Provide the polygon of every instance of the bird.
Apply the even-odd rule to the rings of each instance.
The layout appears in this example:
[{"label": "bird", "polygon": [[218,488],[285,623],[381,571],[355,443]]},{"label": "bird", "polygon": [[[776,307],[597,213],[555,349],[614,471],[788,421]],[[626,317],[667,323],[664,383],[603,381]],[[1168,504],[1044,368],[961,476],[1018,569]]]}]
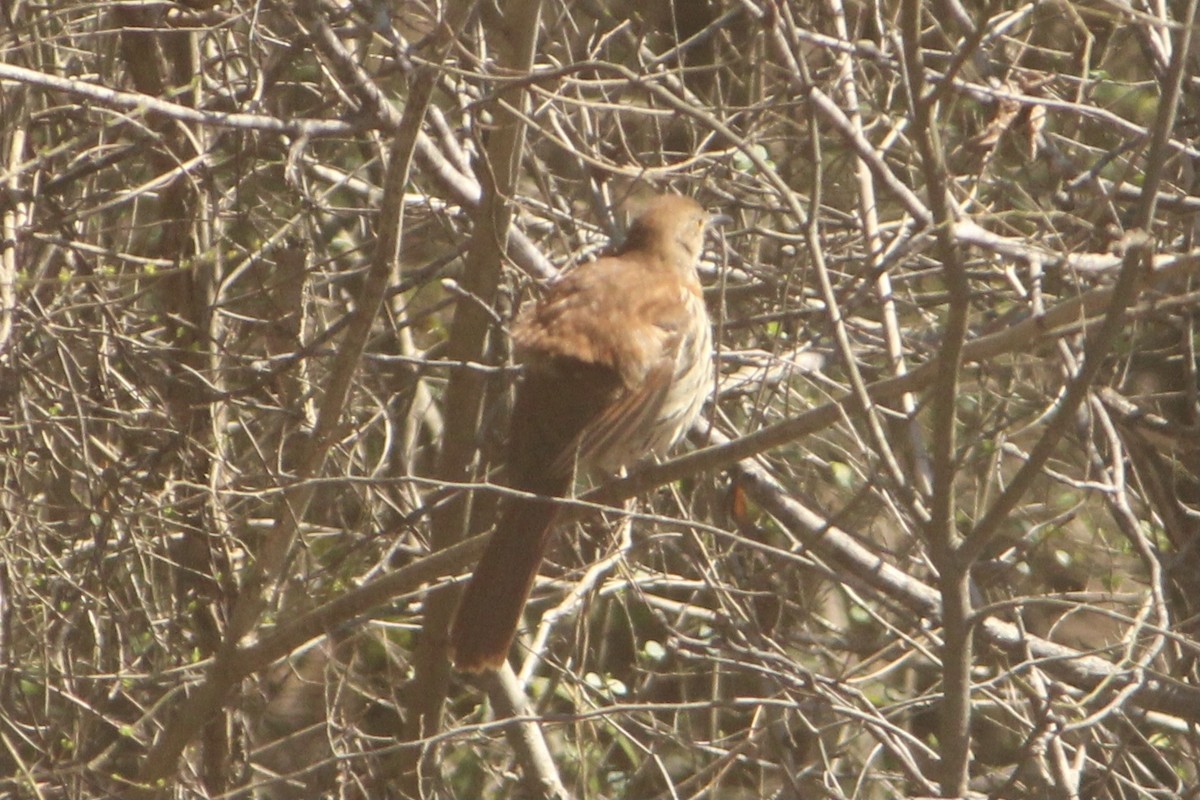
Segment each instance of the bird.
[{"label": "bird", "polygon": [[568,495],[578,474],[616,474],[647,456],[664,456],[697,416],[713,384],[712,330],[697,270],[708,227],[729,218],[710,213],[695,200],[679,194],[661,194],[648,201],[628,229],[624,243],[608,255],[572,268],[551,284],[543,297],[519,312],[511,330],[516,359],[522,366],[509,426],[504,483],[522,493],[509,495],[501,504],[495,529],[460,599],[450,628],[449,651],[455,669],[472,674],[499,668],[505,663],[551,534],[559,506],[553,500]]}]

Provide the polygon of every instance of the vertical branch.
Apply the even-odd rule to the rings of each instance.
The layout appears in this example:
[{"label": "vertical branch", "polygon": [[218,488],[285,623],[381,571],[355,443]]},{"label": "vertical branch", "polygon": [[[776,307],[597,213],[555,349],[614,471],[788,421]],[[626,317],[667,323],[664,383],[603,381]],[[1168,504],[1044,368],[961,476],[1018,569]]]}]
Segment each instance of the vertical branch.
[{"label": "vertical branch", "polygon": [[415,72],[401,127],[390,151],[379,222],[378,243],[357,300],[356,311],[334,361],[334,369],[326,386],[313,433],[303,444],[297,457],[296,482],[283,495],[278,505],[274,523],[241,589],[223,643],[204,682],[181,705],[144,761],[139,778],[150,789],[173,774],[178,758],[197,730],[222,705],[230,688],[240,677],[238,642],[254,628],[283,575],[287,559],[315,488],[307,479],[317,476],[335,437],[358,363],[385,292],[387,281],[399,251],[404,209],[403,196],[409,179],[415,142],[434,90],[437,73],[432,67]]},{"label": "vertical branch", "polygon": [[[883,237],[880,230],[878,201],[870,165],[859,155],[853,161],[858,193],[858,210],[864,238],[865,264],[871,273],[876,272],[884,251]],[[907,373],[900,324],[889,271],[879,270],[875,289],[880,301],[886,346],[892,373],[900,377]],[[905,392],[900,399],[901,407],[907,419],[913,460],[917,467],[912,477],[917,492],[927,494],[930,490],[923,438],[917,418],[917,403],[914,393]],[[845,51],[837,55],[839,78],[838,85],[842,93],[842,105],[854,133],[862,137],[864,129],[854,68],[856,62]],[[827,0],[839,38],[847,43],[851,41],[843,0]]]},{"label": "vertical branch", "polygon": [[943,601],[943,694],[940,735],[942,766],[940,785],[944,796],[962,796],[966,793],[970,750],[970,668],[973,658],[973,642],[969,616],[971,612],[967,566],[956,558],[955,496],[957,401],[962,350],[966,335],[970,295],[968,282],[955,241],[947,170],[938,128],[936,94],[926,92],[925,69],[920,45],[922,8],[919,0],[906,0],[902,7],[901,22],[905,66],[913,115],[913,136],[918,145],[939,258],[948,297],[948,309],[931,402],[932,490],[926,534]]},{"label": "vertical branch", "polygon": [[[17,240],[18,232],[26,222],[27,211],[25,202],[16,202],[20,187],[17,168],[24,157],[27,138],[26,127],[28,115],[24,111],[24,92],[13,92],[7,111],[11,118],[20,117],[20,123],[11,125],[6,137],[0,138],[0,152],[9,175],[2,188],[14,199],[0,216],[0,358],[8,352],[16,310]],[[0,375],[6,365],[0,360]]]},{"label": "vertical branch", "polygon": [[[816,211],[809,220],[793,202],[795,216],[806,228],[806,238],[814,272],[832,325],[834,338],[855,394],[865,412],[867,428],[876,451],[894,484],[904,490],[911,509],[918,520],[928,517],[919,496],[911,487],[891,446],[887,440],[881,416],[867,390],[852,347],[844,316],[835,294],[820,242],[818,221]],[[837,110],[829,98],[821,94],[809,75],[805,62],[793,57],[785,44],[778,22],[772,29],[772,42],[780,58],[787,66],[792,83],[811,101],[820,106],[822,101]],[[877,258],[878,227],[875,212],[874,189],[869,168],[861,156],[855,161],[860,190],[860,214],[868,239],[869,259]],[[814,167],[814,208],[819,208],[821,179],[819,139],[813,127],[810,137],[813,143],[811,150]],[[858,106],[847,62],[843,62],[843,90],[847,106],[853,109]],[[839,112],[848,127],[861,137],[861,118],[843,115]],[[885,320],[890,306],[894,317],[894,307],[885,300]],[[841,16],[841,6],[834,5],[834,16]],[[901,364],[895,368],[898,374],[904,375]],[[889,344],[894,338],[898,347],[898,337],[892,337],[889,329]],[[881,286],[887,285],[885,276],[881,276]]]},{"label": "vertical branch", "polygon": [[[167,329],[172,354],[171,365],[161,388],[168,415],[183,444],[163,468],[183,476],[175,488],[175,507],[183,510],[177,536],[167,537],[175,578],[175,602],[178,613],[192,622],[200,656],[212,657],[221,647],[220,618],[225,615],[228,598],[222,596],[214,560],[215,535],[206,515],[202,489],[214,475],[212,406],[195,402],[198,388],[195,376],[204,374],[221,358],[212,347],[213,298],[212,261],[199,257],[197,230],[203,215],[200,195],[185,174],[175,171],[179,164],[195,155],[203,136],[185,136],[183,128],[164,117],[152,116],[148,122],[159,138],[146,157],[155,174],[176,174],[160,193],[154,223],[161,234],[151,240],[150,255],[179,265],[153,282],[155,304],[177,323]],[[178,91],[178,102],[194,107],[197,54],[193,33],[168,29],[157,10],[120,4],[112,9],[113,20],[120,25],[119,48],[122,64],[137,89],[146,96],[160,98],[192,83],[192,91]],[[228,788],[230,744],[224,720],[210,716],[211,723],[195,727],[203,742],[200,776],[207,790],[217,795]]]},{"label": "vertical branch", "polygon": [[[859,215],[865,240],[866,262],[872,268],[877,264],[883,248],[879,228],[873,179],[869,168],[862,157],[854,158],[855,176],[859,193],[858,197]],[[892,480],[904,492],[916,519],[924,519],[927,514],[916,491],[920,484],[909,481],[886,437],[879,412],[873,410],[868,416],[869,428],[877,451]],[[844,354],[847,369],[860,396],[866,399],[864,383],[854,360],[846,327],[830,284],[823,256],[814,239],[810,245],[824,301],[834,317],[835,335]],[[889,276],[882,271],[877,279],[876,287],[881,299],[887,346],[893,372],[898,375],[905,375],[898,325]],[[848,121],[856,135],[862,136],[863,127],[851,59],[843,53],[838,59],[839,80],[838,85]],[[840,35],[848,42],[849,36],[844,10],[839,0],[828,0]],[[903,400],[905,412],[912,417],[916,405],[913,395],[906,393]]]},{"label": "vertical branch", "polygon": [[[474,215],[474,229],[461,284],[464,292],[455,309],[446,358],[453,363],[468,364],[484,360],[493,304],[507,248],[512,215],[511,199],[516,189],[525,144],[526,126],[522,110],[526,104],[524,86],[512,86],[497,92],[493,108],[495,124],[486,143],[480,179],[485,191]],[[449,683],[450,668],[446,654],[446,634],[457,597],[451,591],[433,592],[426,602],[422,633],[414,654],[414,678],[410,688],[406,738],[412,742],[437,732],[441,726],[443,703]],[[465,368],[452,371],[445,392],[445,434],[437,468],[437,478],[448,483],[466,483],[476,479],[478,434],[486,378],[477,371]],[[498,53],[498,66],[506,76],[527,74],[532,67],[540,23],[541,0],[523,0],[506,5],[503,15],[487,19],[488,42]],[[438,551],[461,540],[470,527],[470,499],[462,496],[444,505],[433,517],[432,547]],[[402,794],[417,798],[435,763],[416,749],[405,749],[400,765]]]}]

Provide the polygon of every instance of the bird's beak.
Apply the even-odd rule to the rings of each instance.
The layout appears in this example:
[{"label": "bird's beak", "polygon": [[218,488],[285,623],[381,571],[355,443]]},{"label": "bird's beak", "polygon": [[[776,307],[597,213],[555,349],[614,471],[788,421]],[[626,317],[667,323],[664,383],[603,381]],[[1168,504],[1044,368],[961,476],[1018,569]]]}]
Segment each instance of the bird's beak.
[{"label": "bird's beak", "polygon": [[729,215],[722,213],[711,215],[708,220],[709,227],[718,226],[729,224],[733,222],[733,218]]}]

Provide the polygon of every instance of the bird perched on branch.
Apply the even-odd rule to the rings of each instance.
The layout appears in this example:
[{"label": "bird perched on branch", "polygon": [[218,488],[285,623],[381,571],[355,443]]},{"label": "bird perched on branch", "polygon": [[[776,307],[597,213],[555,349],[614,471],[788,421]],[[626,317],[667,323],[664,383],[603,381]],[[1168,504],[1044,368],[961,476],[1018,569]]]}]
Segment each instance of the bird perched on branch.
[{"label": "bird perched on branch", "polygon": [[697,414],[712,384],[711,328],[696,270],[709,224],[720,220],[689,198],[668,193],[651,200],[630,227],[624,244],[613,254],[575,268],[551,286],[544,297],[520,314],[511,331],[517,356],[524,366],[513,410],[509,437],[506,482],[512,488],[543,498],[506,497],[493,535],[461,598],[451,630],[451,655],[457,669],[477,672],[503,665],[539,568],[558,508],[553,499],[567,495],[578,472],[586,470],[614,473],[648,455],[662,455],[681,436]]}]

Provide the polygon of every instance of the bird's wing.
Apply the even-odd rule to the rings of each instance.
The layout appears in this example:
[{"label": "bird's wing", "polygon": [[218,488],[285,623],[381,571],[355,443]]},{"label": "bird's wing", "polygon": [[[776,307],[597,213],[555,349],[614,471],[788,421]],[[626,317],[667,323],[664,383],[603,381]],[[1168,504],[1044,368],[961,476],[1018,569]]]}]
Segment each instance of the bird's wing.
[{"label": "bird's wing", "polygon": [[542,360],[572,362],[607,371],[619,381],[619,387],[592,408],[586,419],[576,419],[576,436],[566,440],[551,468],[555,474],[574,474],[578,465],[614,473],[658,446],[654,436],[656,420],[675,378],[677,360],[688,326],[688,309],[678,299],[683,289],[676,280],[663,280],[663,269],[628,257],[599,259],[569,274],[514,328],[514,339],[526,355],[537,354]]},{"label": "bird's wing", "polygon": [[[613,400],[583,427],[572,446],[560,456],[560,460],[573,461],[608,472],[616,472],[654,449],[653,433],[664,402],[674,379],[676,357],[682,336],[677,332],[658,329],[662,341],[656,356],[636,381],[629,381]],[[560,461],[555,466],[574,466]]]}]

